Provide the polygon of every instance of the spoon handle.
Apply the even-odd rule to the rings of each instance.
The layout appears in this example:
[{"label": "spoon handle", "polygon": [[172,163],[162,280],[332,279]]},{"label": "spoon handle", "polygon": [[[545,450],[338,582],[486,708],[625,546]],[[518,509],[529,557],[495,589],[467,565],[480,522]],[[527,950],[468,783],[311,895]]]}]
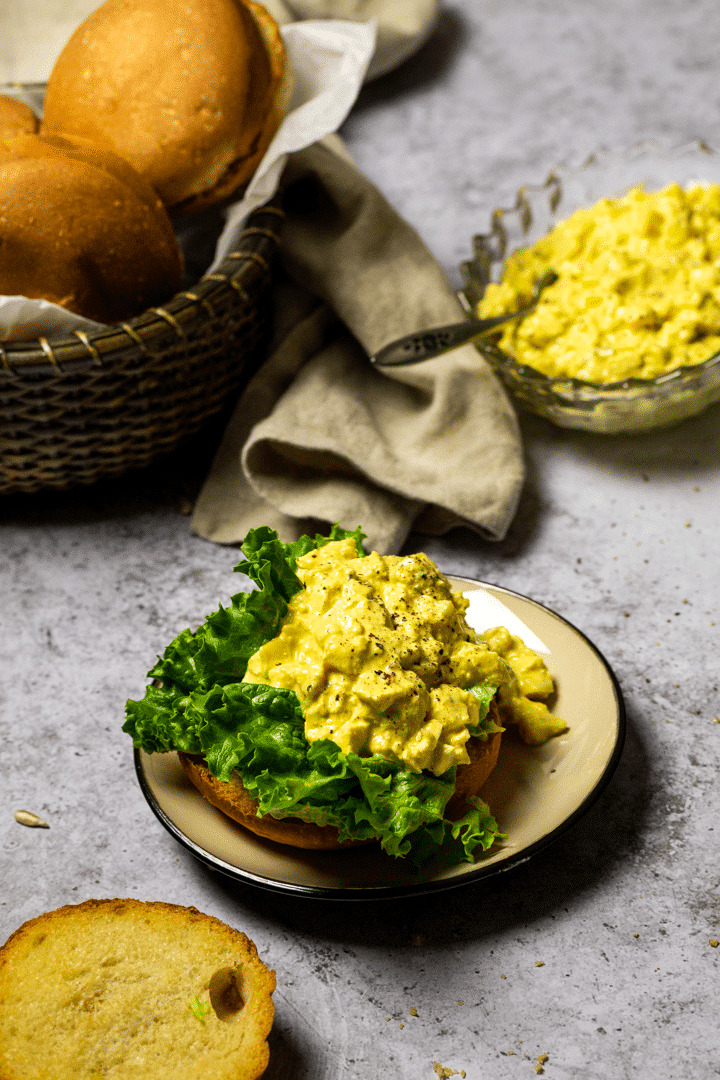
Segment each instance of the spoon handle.
[{"label": "spoon handle", "polygon": [[376,367],[407,365],[431,359],[464,344],[471,342],[507,321],[524,317],[534,309],[542,291],[557,280],[557,274],[549,269],[537,283],[532,301],[524,307],[513,312],[483,319],[472,319],[411,333],[391,342],[368,359]]},{"label": "spoon handle", "polygon": [[505,314],[482,320],[468,320],[411,333],[399,338],[380,349],[370,360],[374,366],[399,366],[431,359],[459,346],[472,341],[511,318],[518,318],[525,312],[517,312],[510,315]]}]

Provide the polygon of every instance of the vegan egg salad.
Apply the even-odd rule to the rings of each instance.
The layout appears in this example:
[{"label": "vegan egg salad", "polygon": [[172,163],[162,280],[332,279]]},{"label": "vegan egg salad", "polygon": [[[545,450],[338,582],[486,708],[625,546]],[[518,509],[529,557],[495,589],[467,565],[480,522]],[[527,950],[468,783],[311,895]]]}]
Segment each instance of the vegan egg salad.
[{"label": "vegan egg salad", "polygon": [[556,282],[544,290],[534,311],[522,320],[505,325],[497,341],[499,347],[519,361],[555,378],[573,377],[600,385],[631,378],[651,379],[681,366],[700,364],[720,350],[720,186],[693,184],[685,189],[676,183],[651,193],[638,186],[619,198],[601,200],[590,208],[579,209],[531,247],[516,252],[506,260],[500,284],[490,283],[476,312],[483,318],[519,309],[530,300],[536,283],[549,268],[557,274]]},{"label": "vegan egg salad", "polygon": [[182,631],[152,667],[143,700],[128,702],[124,729],[146,753],[176,751],[201,757],[216,780],[228,783],[236,773],[257,805],[257,814],[334,826],[341,842],[376,840],[389,855],[410,856],[418,867],[446,843],[455,843],[453,858],[472,860],[501,835],[487,805],[474,795],[466,795],[461,817],[445,814],[455,789],[457,768],[471,761],[466,745],[472,736],[484,743],[513,723],[526,743],[540,744],[566,727],[546,706],[554,685],[543,660],[506,629],[499,626],[480,635],[466,623],[467,602],[425,554],[390,556],[364,552],[360,529],[350,533],[334,525],[329,536],[304,537],[285,545],[270,528],[252,529],[241,545],[245,559],[234,568],[253,579],[258,588],[239,592],[195,629]]},{"label": "vegan egg salad", "polygon": [[564,722],[551,714],[545,704],[526,695],[549,696],[553,684],[543,660],[502,627],[489,631],[486,640],[469,627],[464,617],[468,603],[424,553],[405,556],[358,555],[354,539],[348,537],[312,551],[298,559],[297,572],[304,588],[293,596],[281,631],[250,658],[244,680],[294,690],[302,704],[307,740],[330,739],[346,753],[387,756],[417,772],[428,770],[437,775],[469,760],[465,744],[480,720],[480,701],[471,688],[488,682],[497,687],[500,716],[504,723],[517,723],[523,740],[536,745],[566,728]]}]

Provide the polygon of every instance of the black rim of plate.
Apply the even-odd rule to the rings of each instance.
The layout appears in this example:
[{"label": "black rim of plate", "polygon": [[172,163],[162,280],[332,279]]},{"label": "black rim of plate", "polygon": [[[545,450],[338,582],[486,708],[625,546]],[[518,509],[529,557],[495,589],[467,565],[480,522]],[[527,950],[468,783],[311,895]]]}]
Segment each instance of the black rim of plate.
[{"label": "black rim of plate", "polygon": [[552,830],[514,855],[493,864],[477,863],[461,875],[451,878],[434,879],[396,886],[363,886],[343,888],[308,886],[266,878],[224,861],[206,850],[187,836],[164,811],[155,798],[144,771],[139,749],[134,750],[135,771],[144,797],[160,822],[176,840],[204,865],[241,883],[273,892],[324,900],[369,901],[380,899],[403,899],[457,888],[513,870],[565,835],[592,806],[606,788],[619,762],[625,742],[627,722],[624,701],[618,680],[609,662],[589,638],[571,622],[543,604],[514,590],[454,574],[448,574],[453,580],[473,586],[487,587],[501,593],[517,597],[543,609],[574,631],[593,652],[604,668],[610,680],[617,703],[617,735],[613,750],[602,773],[591,790],[573,812]]}]

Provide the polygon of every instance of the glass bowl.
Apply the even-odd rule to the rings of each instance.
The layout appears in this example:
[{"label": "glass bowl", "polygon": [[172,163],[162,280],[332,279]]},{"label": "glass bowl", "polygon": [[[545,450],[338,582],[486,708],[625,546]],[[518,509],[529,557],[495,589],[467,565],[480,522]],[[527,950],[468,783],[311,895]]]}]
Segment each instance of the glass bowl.
[{"label": "glass bowl", "polygon": [[[577,209],[591,206],[600,199],[618,197],[640,183],[648,190],[657,190],[675,181],[685,187],[693,182],[720,183],[720,155],[700,140],[670,149],[653,142],[644,142],[625,152],[600,150],[579,167],[556,167],[542,185],[520,187],[513,207],[494,210],[489,233],[473,237],[474,257],[460,265],[465,284],[459,296],[469,313],[474,313],[488,283],[500,281],[505,258],[519,249],[529,247]],[[560,426],[605,434],[639,433],[676,424],[720,400],[720,353],[697,365],[681,367],[652,379],[631,378],[603,385],[572,378],[553,378],[517,361],[486,338],[475,343],[518,404]]]}]

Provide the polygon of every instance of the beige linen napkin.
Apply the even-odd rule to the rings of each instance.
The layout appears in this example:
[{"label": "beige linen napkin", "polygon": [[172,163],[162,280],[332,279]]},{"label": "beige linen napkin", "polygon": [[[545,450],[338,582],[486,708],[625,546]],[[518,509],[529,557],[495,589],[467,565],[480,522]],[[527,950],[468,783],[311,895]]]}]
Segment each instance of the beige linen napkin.
[{"label": "beige linen napkin", "polygon": [[286,221],[282,233],[281,270],[275,296],[276,318],[270,356],[240,398],[196,504],[191,523],[194,532],[215,542],[238,543],[252,526],[271,525],[286,541],[335,520],[346,528],[363,527],[371,547],[383,553],[398,551],[410,530],[439,533],[464,523],[489,538],[502,538],[513,516],[523,479],[522,451],[515,414],[489,367],[472,346],[464,346],[428,362],[379,371],[366,357],[397,336],[462,317],[462,310],[441,269],[419,237],[348,158],[339,139],[332,137],[290,157],[284,178]]},{"label": "beige linen napkin", "polygon": [[344,19],[364,22],[374,18],[377,25],[377,43],[375,53],[368,69],[367,78],[375,78],[391,70],[403,62],[427,40],[435,26],[439,13],[439,0],[285,0],[285,5],[294,19]]}]

